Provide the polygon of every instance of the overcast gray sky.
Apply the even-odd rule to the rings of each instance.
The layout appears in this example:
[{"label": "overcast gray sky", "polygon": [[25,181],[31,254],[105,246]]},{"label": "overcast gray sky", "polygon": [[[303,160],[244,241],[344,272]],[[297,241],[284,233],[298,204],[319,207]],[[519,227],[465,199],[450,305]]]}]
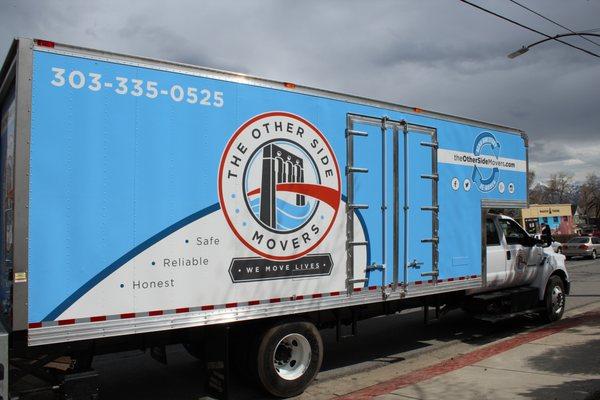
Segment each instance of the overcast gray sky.
[{"label": "overcast gray sky", "polygon": [[[539,40],[540,36],[484,13],[457,0],[421,1],[380,0],[362,1],[303,1],[281,0],[195,1],[136,0],[82,1],[0,0],[0,54],[5,54],[14,36],[35,37],[101,49],[189,63],[287,81],[508,125],[525,130],[531,138],[531,166],[542,180],[557,171],[573,172],[577,179],[583,179],[588,172],[600,172],[600,58],[596,58],[555,42],[540,45],[512,61],[505,56],[521,46]],[[576,31],[600,28],[600,0],[519,0],[524,4]],[[506,0],[472,0],[476,3],[552,35],[566,32]],[[600,54],[600,47],[573,37],[570,42]]]}]

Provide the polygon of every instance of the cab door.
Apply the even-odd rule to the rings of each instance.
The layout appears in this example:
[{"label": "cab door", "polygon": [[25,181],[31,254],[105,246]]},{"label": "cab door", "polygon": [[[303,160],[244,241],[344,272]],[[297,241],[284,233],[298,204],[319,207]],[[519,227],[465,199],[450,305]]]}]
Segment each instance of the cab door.
[{"label": "cab door", "polygon": [[496,287],[503,286],[507,279],[507,258],[510,253],[505,244],[501,239],[499,228],[496,222],[496,219],[488,216],[485,221],[486,233],[486,265],[487,269],[486,286],[491,287]]},{"label": "cab door", "polygon": [[528,245],[531,240],[529,236],[515,221],[505,218],[499,218],[498,223],[503,233],[507,251],[506,254],[506,279],[505,283],[512,286],[526,284],[532,281],[536,275],[537,269],[540,264],[543,256],[543,252],[541,247]]}]

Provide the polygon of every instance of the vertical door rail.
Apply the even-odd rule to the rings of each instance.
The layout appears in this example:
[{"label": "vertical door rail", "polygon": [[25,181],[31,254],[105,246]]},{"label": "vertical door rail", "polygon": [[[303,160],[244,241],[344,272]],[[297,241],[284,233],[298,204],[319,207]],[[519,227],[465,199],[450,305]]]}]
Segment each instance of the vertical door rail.
[{"label": "vertical door rail", "polygon": [[439,275],[439,214],[438,191],[438,184],[439,178],[437,156],[439,144],[437,138],[437,129],[414,125],[407,125],[408,130],[427,134],[431,136],[431,141],[427,142],[421,142],[420,145],[431,148],[431,175],[421,175],[421,179],[430,179],[432,183],[432,205],[421,207],[422,211],[432,211],[432,233],[431,237],[422,239],[421,242],[432,244],[432,271],[420,274],[423,276],[431,276],[434,284],[437,284],[437,279]]},{"label": "vertical door rail", "polygon": [[399,153],[398,149],[399,145],[398,131],[398,125],[394,124],[393,129],[393,187],[393,267],[393,277],[392,290],[396,291],[398,287],[399,265],[399,185]]},{"label": "vertical door rail", "polygon": [[354,284],[367,282],[366,278],[354,279],[354,246],[365,246],[369,243],[365,241],[359,242],[354,240],[354,215],[356,209],[367,209],[368,205],[354,203],[354,173],[367,173],[368,169],[354,166],[354,137],[359,136],[366,137],[369,133],[354,130],[354,125],[352,117],[348,114],[346,124],[347,127],[345,132],[347,164],[345,170],[347,185],[346,222],[346,248],[347,254],[346,273],[347,277],[346,282],[346,288],[349,295],[353,293]]}]

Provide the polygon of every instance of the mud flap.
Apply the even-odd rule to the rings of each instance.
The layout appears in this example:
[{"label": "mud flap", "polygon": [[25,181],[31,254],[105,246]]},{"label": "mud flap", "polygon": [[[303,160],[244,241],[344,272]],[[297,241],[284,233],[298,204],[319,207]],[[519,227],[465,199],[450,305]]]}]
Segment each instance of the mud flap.
[{"label": "mud flap", "polygon": [[229,342],[230,330],[229,326],[216,326],[207,330],[204,342],[205,362],[205,391],[208,398],[223,400],[229,399],[231,379],[230,366],[230,344]]},{"label": "mud flap", "polygon": [[9,335],[2,324],[0,322],[0,400],[9,400]]}]

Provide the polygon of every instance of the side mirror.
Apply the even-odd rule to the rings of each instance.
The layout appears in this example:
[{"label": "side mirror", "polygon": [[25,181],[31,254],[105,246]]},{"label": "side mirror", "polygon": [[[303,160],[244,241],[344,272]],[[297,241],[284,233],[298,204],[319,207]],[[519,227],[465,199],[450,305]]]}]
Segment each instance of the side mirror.
[{"label": "side mirror", "polygon": [[524,239],[522,245],[528,247],[533,247],[539,245],[543,247],[546,243],[543,241],[534,237],[530,236],[525,238]]},{"label": "side mirror", "polygon": [[544,248],[550,247],[551,245],[552,244],[548,244],[546,241],[539,239],[535,239],[536,242],[535,245],[538,245]]}]

